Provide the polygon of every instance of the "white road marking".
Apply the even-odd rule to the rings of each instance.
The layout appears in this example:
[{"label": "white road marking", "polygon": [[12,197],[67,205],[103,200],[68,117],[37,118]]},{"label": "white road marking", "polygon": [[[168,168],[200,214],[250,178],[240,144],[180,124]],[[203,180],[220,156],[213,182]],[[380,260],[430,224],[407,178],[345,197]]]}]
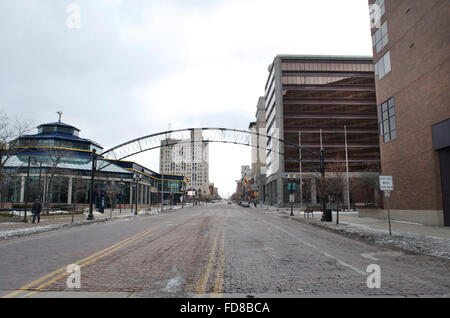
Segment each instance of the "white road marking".
[{"label": "white road marking", "polygon": [[402,252],[388,251],[386,252],[380,252],[364,253],[360,255],[363,257],[371,260],[378,261],[379,259],[380,258],[376,258],[375,255],[387,255],[392,257],[396,257],[401,255],[403,254]]},{"label": "white road marking", "polygon": [[335,260],[336,261],[340,264],[351,269],[360,274],[366,276],[366,272],[361,271],[349,264],[348,264],[341,260],[331,255],[311,244],[305,241],[290,233],[278,226],[266,221],[262,221],[264,222],[271,225],[276,228],[292,237],[296,239],[305,245],[318,251],[324,255]]}]

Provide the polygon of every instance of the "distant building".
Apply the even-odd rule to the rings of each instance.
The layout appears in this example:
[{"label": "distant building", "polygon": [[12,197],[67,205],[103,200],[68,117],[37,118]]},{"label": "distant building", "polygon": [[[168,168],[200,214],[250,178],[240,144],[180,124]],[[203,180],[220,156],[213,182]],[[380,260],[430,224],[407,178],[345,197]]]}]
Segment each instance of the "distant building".
[{"label": "distant building", "polygon": [[[390,194],[390,207],[393,218],[427,224],[450,226],[450,83],[450,35],[450,2],[446,0],[412,0],[406,1],[382,0],[372,1],[368,4],[378,6],[381,18],[371,29],[376,79],[376,87],[382,174],[393,176],[394,189]],[[378,215],[383,217],[386,211],[382,211]]]},{"label": "distant building", "polygon": [[260,97],[258,100],[256,113],[255,115],[256,121],[249,124],[249,130],[253,133],[252,138],[252,144],[258,147],[252,147],[251,157],[252,163],[251,169],[252,171],[252,178],[257,186],[256,197],[258,202],[265,202],[265,190],[266,168],[266,148],[267,144],[266,131],[265,100],[265,97]]},{"label": "distant building", "polygon": [[169,137],[161,142],[160,155],[160,170],[162,174],[181,175],[186,177],[187,181],[186,185],[187,189],[200,190],[202,195],[207,195],[209,191],[209,147],[208,143],[202,141],[202,130],[196,130],[191,132],[191,139],[181,140],[173,139]]},{"label": "distant building", "polygon": [[[322,145],[325,151],[325,171],[331,176],[337,165],[344,165],[348,162],[349,175],[354,191],[344,196],[348,205],[348,197],[352,204],[359,204],[365,206],[378,206],[378,192],[374,186],[366,187],[367,191],[363,191],[355,185],[368,176],[374,178],[378,176],[380,161],[377,119],[377,108],[375,88],[373,57],[357,56],[325,56],[277,55],[269,68],[269,73],[265,88],[265,127],[269,136],[281,139],[309,150],[318,155]],[[303,151],[300,165],[300,153],[297,147],[290,147],[273,139],[267,139],[266,174],[266,202],[271,205],[288,205],[287,174],[294,175],[299,186],[301,174],[303,183],[302,192],[303,202],[314,205],[318,202],[318,194],[315,181],[319,175],[319,157]]]}]

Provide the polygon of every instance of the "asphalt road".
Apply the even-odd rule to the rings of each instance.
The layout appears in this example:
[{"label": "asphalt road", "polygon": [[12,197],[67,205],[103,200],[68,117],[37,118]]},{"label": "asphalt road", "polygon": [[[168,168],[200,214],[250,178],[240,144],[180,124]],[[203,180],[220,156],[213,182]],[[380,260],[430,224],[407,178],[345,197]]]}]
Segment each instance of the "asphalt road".
[{"label": "asphalt road", "polygon": [[[0,296],[8,297],[240,297],[369,296],[373,295],[396,296],[450,296],[450,278],[449,261],[428,256],[410,254],[370,245],[282,217],[273,214],[265,210],[218,203],[180,209],[155,216],[133,217],[50,232],[0,242]],[[67,281],[76,282],[66,268],[71,264],[77,264],[80,270],[79,275],[80,288],[69,288]],[[379,270],[379,288],[370,288],[366,281],[374,282],[373,263]]]}]

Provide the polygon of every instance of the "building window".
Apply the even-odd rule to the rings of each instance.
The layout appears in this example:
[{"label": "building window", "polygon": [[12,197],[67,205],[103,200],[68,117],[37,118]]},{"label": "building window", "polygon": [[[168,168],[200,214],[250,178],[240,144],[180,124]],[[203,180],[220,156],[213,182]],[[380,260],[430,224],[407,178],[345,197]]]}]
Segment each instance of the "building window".
[{"label": "building window", "polygon": [[375,65],[375,75],[378,75],[378,79],[380,80],[387,74],[391,71],[390,52],[388,51],[383,57],[379,59],[377,63]]},{"label": "building window", "polygon": [[379,128],[380,134],[383,138],[384,143],[386,143],[397,138],[397,131],[395,113],[395,105],[394,98],[392,98],[387,101],[381,104],[378,108]]},{"label": "building window", "polygon": [[385,5],[384,0],[377,0],[372,4],[375,4],[379,6],[380,10],[380,17],[382,17],[385,13]]},{"label": "building window", "polygon": [[376,48],[376,53],[379,53],[388,43],[387,23],[386,20],[377,31],[373,34],[372,39],[372,46]]}]

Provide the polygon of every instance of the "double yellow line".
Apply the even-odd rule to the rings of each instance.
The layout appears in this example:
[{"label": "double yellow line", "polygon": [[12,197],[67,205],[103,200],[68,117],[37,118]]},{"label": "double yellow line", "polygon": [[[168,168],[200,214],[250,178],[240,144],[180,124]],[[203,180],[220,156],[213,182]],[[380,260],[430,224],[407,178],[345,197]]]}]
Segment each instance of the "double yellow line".
[{"label": "double yellow line", "polygon": [[[57,270],[36,280],[21,287],[17,290],[2,297],[5,298],[19,297],[20,293],[25,293],[28,291],[33,291],[27,294],[20,295],[20,297],[25,298],[30,296],[40,291],[54,282],[72,273],[66,272],[67,266],[64,266]],[[160,227],[159,225],[134,235],[116,243],[108,247],[85,258],[73,263],[76,264],[81,268],[102,258],[125,246],[138,239],[141,238]]]},{"label": "double yellow line", "polygon": [[[216,264],[216,278],[214,282],[213,289],[213,293],[217,295],[221,293],[223,282],[223,277],[225,258],[225,252],[224,250],[226,221],[225,217],[217,231],[209,257],[207,265],[200,278],[195,285],[194,292],[198,294],[205,294],[208,282],[210,278],[213,266]],[[221,239],[219,244],[219,236]],[[218,248],[220,250],[217,252]],[[217,262],[214,261],[217,259]]]}]

